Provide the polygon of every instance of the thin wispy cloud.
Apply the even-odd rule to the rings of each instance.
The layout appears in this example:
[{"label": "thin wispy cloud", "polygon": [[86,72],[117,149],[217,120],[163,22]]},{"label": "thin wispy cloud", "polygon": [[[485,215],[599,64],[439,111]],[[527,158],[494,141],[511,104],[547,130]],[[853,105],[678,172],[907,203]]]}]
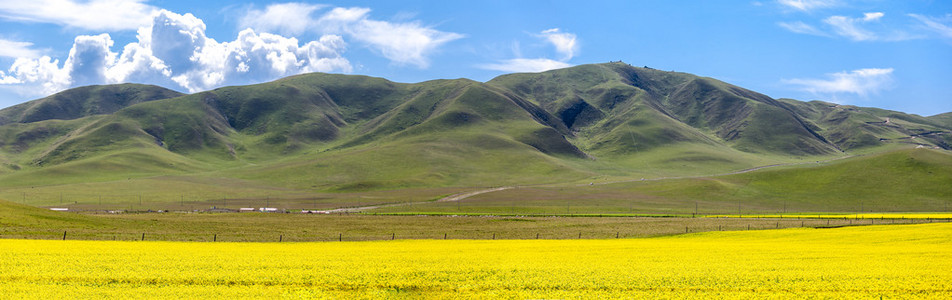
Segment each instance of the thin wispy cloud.
[{"label": "thin wispy cloud", "polygon": [[943,23],[943,21],[952,24],[952,15],[947,15],[944,19],[931,17],[917,14],[909,14],[907,15],[919,21],[924,28],[937,34],[943,39],[952,40],[952,25],[948,25]]},{"label": "thin wispy cloud", "polygon": [[829,37],[831,35],[823,31],[805,23],[801,21],[794,22],[778,22],[777,25],[791,32],[795,33],[812,35],[825,37]]},{"label": "thin wispy cloud", "polygon": [[30,58],[36,58],[41,56],[41,51],[32,48],[34,43],[27,42],[23,42],[0,39],[0,57],[21,58],[19,57]]},{"label": "thin wispy cloud", "polygon": [[844,16],[832,16],[825,19],[824,23],[830,25],[836,34],[850,39],[854,41],[865,41],[878,39],[878,36],[874,33],[863,28],[860,24],[877,20],[881,18],[883,14],[881,13],[866,13],[863,18],[851,18]]},{"label": "thin wispy cloud", "polygon": [[575,52],[577,52],[579,47],[577,42],[577,38],[575,34],[561,32],[560,28],[552,28],[541,32],[541,36],[543,37],[556,48],[556,51],[562,55],[562,60],[565,61],[569,60],[575,56]]},{"label": "thin wispy cloud", "polygon": [[[541,38],[554,47],[556,52],[561,56],[559,60],[544,58],[518,58],[501,60],[495,63],[478,65],[477,67],[484,69],[507,72],[541,72],[554,69],[565,68],[573,65],[567,62],[574,57],[579,50],[579,46],[576,34],[564,32],[557,28],[553,28],[542,31],[534,36]],[[513,50],[519,55],[519,50]],[[516,49],[518,49],[518,43],[516,43]]]},{"label": "thin wispy cloud", "polygon": [[290,35],[298,35],[313,29],[313,13],[328,6],[324,5],[301,3],[283,3],[269,5],[262,10],[256,9],[250,9],[239,19],[239,28],[252,28],[260,31]]},{"label": "thin wispy cloud", "polygon": [[787,8],[805,12],[813,11],[818,9],[834,7],[839,5],[841,1],[829,0],[779,0],[776,2]]},{"label": "thin wispy cloud", "polygon": [[888,23],[881,22],[887,14],[881,12],[867,12],[861,17],[852,17],[836,15],[822,19],[822,27],[811,25],[801,21],[789,22],[777,22],[778,26],[790,32],[831,38],[838,37],[845,38],[852,41],[861,42],[879,41],[892,42],[922,38],[922,35],[910,33],[907,28]]},{"label": "thin wispy cloud", "polygon": [[76,28],[91,30],[134,30],[143,26],[147,26],[151,15],[160,9],[156,7],[146,4],[144,0],[95,0],[85,1],[63,0],[41,0],[15,1],[0,1],[0,18],[15,21],[56,24]]},{"label": "thin wispy cloud", "polygon": [[512,59],[504,60],[498,63],[486,64],[480,66],[481,68],[506,72],[541,72],[556,69],[564,68],[572,66],[572,65],[565,62],[542,58],[531,59],[521,58]]},{"label": "thin wispy cloud", "polygon": [[823,79],[811,78],[785,79],[781,81],[785,84],[793,86],[800,90],[816,94],[829,94],[846,93],[855,94],[864,97],[892,87],[894,82],[893,73],[893,68],[866,68],[856,70],[840,72],[828,74]]}]

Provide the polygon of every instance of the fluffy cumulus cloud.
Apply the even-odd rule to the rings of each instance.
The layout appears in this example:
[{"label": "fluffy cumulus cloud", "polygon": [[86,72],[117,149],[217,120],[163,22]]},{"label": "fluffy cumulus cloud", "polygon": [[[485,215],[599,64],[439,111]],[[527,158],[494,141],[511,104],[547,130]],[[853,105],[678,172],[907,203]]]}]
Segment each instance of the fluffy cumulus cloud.
[{"label": "fluffy cumulus cloud", "polygon": [[850,93],[865,97],[872,93],[876,93],[880,91],[891,87],[894,81],[892,76],[893,68],[866,68],[845,72],[840,72],[828,74],[825,79],[789,79],[783,80],[784,83],[795,86],[804,91],[816,94],[825,93],[829,94],[844,93]]},{"label": "fluffy cumulus cloud", "polygon": [[426,69],[429,65],[428,57],[446,43],[462,38],[462,34],[439,31],[415,21],[405,22],[391,22],[372,19],[369,8],[355,7],[335,7],[330,9],[326,6],[300,3],[271,4],[262,10],[250,9],[241,21],[241,25],[263,31],[290,34],[297,34],[305,32],[318,32],[324,34],[343,36],[364,45],[398,65],[410,65]]},{"label": "fluffy cumulus cloud", "polygon": [[163,10],[154,13],[149,24],[138,29],[137,41],[126,45],[117,53],[112,50],[114,43],[108,34],[77,37],[67,59],[61,64],[47,56],[36,58],[17,58],[7,73],[0,72],[0,84],[14,85],[14,89],[33,96],[49,94],[69,87],[94,84],[130,82],[150,83],[195,92],[226,85],[254,83],[305,72],[352,72],[351,63],[341,55],[347,47],[341,36],[330,34],[303,44],[296,39],[247,29],[240,32],[235,41],[219,42],[205,35],[206,24],[191,14],[182,15]]},{"label": "fluffy cumulus cloud", "polygon": [[0,1],[0,18],[11,20],[42,23],[51,23],[76,28],[95,30],[133,30],[142,26],[147,26],[151,15],[158,11],[156,7],[144,4],[145,0],[93,0],[85,1],[63,0],[38,0],[20,1],[14,0],[12,1]]},{"label": "fluffy cumulus cloud", "polygon": [[563,32],[558,28],[554,28],[543,31],[536,35],[544,40],[554,47],[556,51],[561,57],[559,60],[555,60],[546,58],[518,58],[502,60],[495,63],[484,64],[477,67],[485,69],[507,72],[541,72],[554,69],[564,68],[573,66],[567,62],[574,57],[579,49],[577,38],[575,34]]}]

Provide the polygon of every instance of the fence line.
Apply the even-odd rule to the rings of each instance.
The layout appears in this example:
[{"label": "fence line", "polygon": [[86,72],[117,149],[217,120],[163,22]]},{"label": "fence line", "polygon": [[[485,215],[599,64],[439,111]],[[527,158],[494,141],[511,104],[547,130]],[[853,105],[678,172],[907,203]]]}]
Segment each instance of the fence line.
[{"label": "fence line", "polygon": [[210,233],[205,234],[185,233],[166,233],[98,231],[79,232],[63,230],[61,238],[53,231],[48,231],[48,235],[34,235],[19,237],[15,234],[2,234],[0,238],[52,239],[73,240],[110,240],[138,241],[174,241],[207,242],[315,242],[377,241],[416,239],[441,240],[520,240],[541,239],[545,233],[545,239],[556,240],[581,239],[604,239],[641,238],[645,237],[716,231],[765,230],[795,228],[835,228],[853,226],[947,223],[952,222],[950,219],[895,219],[801,219],[798,225],[793,220],[768,223],[748,224],[725,226],[723,224],[703,226],[685,226],[683,233],[674,228],[663,233],[649,234],[631,234],[620,231],[608,230],[569,233],[565,232],[555,233],[544,230],[525,230],[518,234],[505,235],[494,232],[472,232],[468,233],[456,231],[451,235],[446,232],[427,234],[408,234],[401,236],[396,233],[374,235],[360,234],[347,234],[340,232],[333,234],[302,234],[297,236],[286,234],[276,234],[272,237],[259,234],[232,234]]}]

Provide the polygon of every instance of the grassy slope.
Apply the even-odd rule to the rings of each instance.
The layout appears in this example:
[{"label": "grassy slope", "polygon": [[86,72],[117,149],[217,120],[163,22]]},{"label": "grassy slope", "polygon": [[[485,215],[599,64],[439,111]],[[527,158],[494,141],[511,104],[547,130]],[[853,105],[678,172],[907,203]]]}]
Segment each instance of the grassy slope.
[{"label": "grassy slope", "polygon": [[[920,144],[948,148],[949,142],[949,137],[948,133],[944,135],[928,134],[932,132],[949,132],[951,124],[944,124],[940,118],[927,118],[893,111],[871,108],[842,105],[818,101],[804,102],[787,99],[781,99],[785,106],[809,119],[818,132],[824,135],[832,142],[844,150],[851,151],[875,148],[891,144]],[[915,135],[923,135],[913,139],[909,138]]]},{"label": "grassy slope", "polygon": [[568,167],[562,160],[573,160],[571,146],[558,135],[535,137],[534,134],[545,134],[548,129],[534,120],[509,99],[477,83],[451,83],[445,91],[435,90],[441,96],[418,95],[391,112],[371,120],[355,130],[368,133],[355,137],[358,141],[367,136],[377,136],[370,142],[343,149],[335,149],[268,166],[247,168],[233,172],[240,178],[264,180],[281,186],[342,190],[420,187],[425,186],[482,186],[517,183],[552,182],[587,176],[585,172]]},{"label": "grassy slope", "polygon": [[655,181],[644,181],[588,186],[527,187],[479,195],[458,203],[440,203],[412,208],[406,207],[385,208],[381,211],[490,212],[560,213],[693,213],[696,206],[699,213],[748,213],[886,211],[946,211],[952,199],[952,189],[947,183],[952,181],[952,155],[942,151],[915,149],[867,155],[833,162],[769,169],[736,175]]},{"label": "grassy slope", "polygon": [[809,155],[835,153],[833,149],[804,128],[799,119],[779,106],[777,102],[769,97],[712,79],[687,74],[632,67],[622,63],[588,65],[534,74],[514,74],[497,77],[488,83],[509,89],[551,111],[565,120],[572,120],[571,128],[579,133],[581,143],[589,146],[583,148],[606,155],[622,156],[635,149],[642,151],[652,148],[689,143],[715,145],[727,145],[747,152],[789,155]]}]

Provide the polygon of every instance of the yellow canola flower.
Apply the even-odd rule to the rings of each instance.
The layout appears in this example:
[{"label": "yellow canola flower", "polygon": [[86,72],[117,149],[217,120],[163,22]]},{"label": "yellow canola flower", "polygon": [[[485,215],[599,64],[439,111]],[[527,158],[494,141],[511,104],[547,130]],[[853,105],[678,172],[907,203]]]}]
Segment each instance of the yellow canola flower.
[{"label": "yellow canola flower", "polygon": [[871,213],[849,214],[811,214],[807,213],[787,214],[740,214],[706,215],[703,217],[716,218],[791,218],[818,219],[905,219],[926,220],[930,219],[937,220],[947,220],[952,219],[952,213]]},{"label": "yellow canola flower", "polygon": [[815,229],[803,228],[761,231],[714,232],[646,239],[596,240],[415,240],[359,242],[287,243],[226,243],[0,240],[0,299],[127,298],[469,298],[855,298],[948,298],[952,293],[952,223]]}]

